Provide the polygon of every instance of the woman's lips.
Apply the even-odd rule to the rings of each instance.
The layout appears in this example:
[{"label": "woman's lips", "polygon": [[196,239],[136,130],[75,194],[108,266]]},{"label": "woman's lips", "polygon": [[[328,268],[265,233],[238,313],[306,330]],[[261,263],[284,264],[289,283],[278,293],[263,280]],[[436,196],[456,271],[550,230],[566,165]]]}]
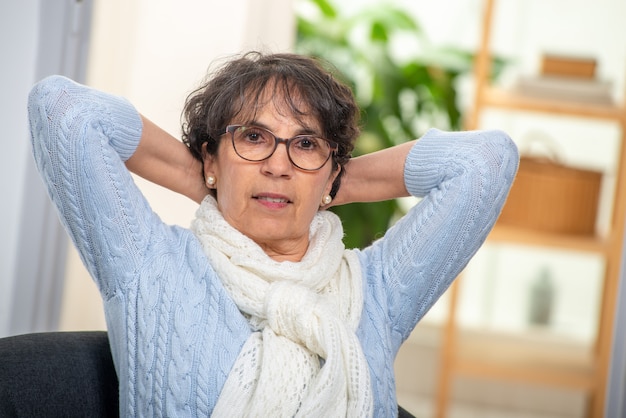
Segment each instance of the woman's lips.
[{"label": "woman's lips", "polygon": [[289,198],[283,195],[275,194],[259,194],[252,197],[255,199],[261,204],[266,207],[276,209],[283,208],[287,206],[288,204],[292,203]]},{"label": "woman's lips", "polygon": [[267,201],[273,203],[289,203],[289,200],[285,198],[280,197],[262,196],[256,196],[255,198],[259,200]]}]

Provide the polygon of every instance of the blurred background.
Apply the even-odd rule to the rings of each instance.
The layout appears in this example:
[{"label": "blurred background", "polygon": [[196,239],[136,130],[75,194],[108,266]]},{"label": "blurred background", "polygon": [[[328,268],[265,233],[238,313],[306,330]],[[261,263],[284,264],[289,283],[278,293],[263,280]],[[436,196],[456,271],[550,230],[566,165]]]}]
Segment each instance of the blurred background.
[{"label": "blurred background", "polygon": [[[185,97],[201,81],[214,61],[245,50],[294,51],[323,57],[352,86],[363,111],[363,133],[355,153],[365,153],[421,136],[430,127],[450,130],[484,128],[504,129],[518,144],[523,154],[542,161],[541,169],[520,168],[518,204],[511,201],[495,231],[455,285],[425,317],[401,351],[396,364],[399,403],[418,417],[624,417],[626,316],[624,286],[620,286],[626,194],[624,164],[626,45],[626,4],[621,0],[550,0],[403,0],[232,0],[228,2],[153,0],[7,0],[0,3],[0,50],[3,56],[0,119],[5,132],[0,160],[0,183],[5,201],[0,210],[4,240],[0,254],[0,336],[47,330],[106,329],[99,295],[60,226],[33,166],[27,139],[26,100],[31,85],[48,74],[60,73],[95,87],[127,97],[141,112],[177,137],[180,133],[180,114]],[[381,235],[416,199],[404,199],[372,205],[349,205],[336,210],[344,220],[348,246],[364,246]],[[167,222],[188,226],[196,204],[137,178],[156,212]]]}]

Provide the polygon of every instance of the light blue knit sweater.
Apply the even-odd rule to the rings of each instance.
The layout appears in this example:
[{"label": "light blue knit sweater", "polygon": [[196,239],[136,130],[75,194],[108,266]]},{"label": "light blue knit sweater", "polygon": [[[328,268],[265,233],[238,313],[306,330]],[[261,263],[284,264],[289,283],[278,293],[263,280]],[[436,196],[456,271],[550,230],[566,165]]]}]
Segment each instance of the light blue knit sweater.
[{"label": "light blue knit sweater", "polygon": [[[37,83],[29,97],[29,116],[35,161],[66,228],[103,297],[109,336],[120,384],[120,416],[209,416],[230,370],[250,332],[247,322],[227,295],[194,235],[188,229],[164,224],[151,209],[124,164],[137,147],[142,128],[139,114],[126,100],[82,86],[57,75]],[[357,251],[363,269],[364,309],[357,333],[370,368],[376,417],[393,417],[397,412],[393,363],[399,347],[419,321],[480,247],[498,216],[519,164],[517,149],[507,135],[498,131],[483,131],[446,133],[432,129],[414,145],[405,163],[405,184],[412,195],[424,198],[382,238],[366,249]]]}]

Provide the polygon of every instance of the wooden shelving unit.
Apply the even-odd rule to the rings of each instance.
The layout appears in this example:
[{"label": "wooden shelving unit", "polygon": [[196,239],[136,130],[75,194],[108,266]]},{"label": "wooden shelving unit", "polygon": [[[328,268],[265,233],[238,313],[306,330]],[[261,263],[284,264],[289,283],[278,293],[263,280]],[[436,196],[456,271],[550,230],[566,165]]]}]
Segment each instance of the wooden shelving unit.
[{"label": "wooden shelving unit", "polygon": [[605,236],[579,237],[550,234],[497,225],[488,239],[492,241],[593,253],[602,257],[605,263],[605,274],[603,278],[597,337],[592,350],[572,350],[571,346],[559,347],[560,343],[549,338],[538,338],[500,335],[494,332],[477,335],[473,330],[470,334],[458,326],[456,319],[458,299],[458,280],[450,290],[449,310],[442,343],[440,378],[435,408],[437,417],[447,417],[453,378],[463,376],[546,385],[581,390],[588,394],[589,404],[586,413],[588,417],[603,417],[606,389],[609,372],[615,307],[620,271],[626,208],[626,107],[618,105],[534,97],[500,89],[489,85],[490,64],[491,60],[490,43],[493,14],[496,0],[485,0],[481,41],[478,51],[475,70],[476,92],[473,112],[467,124],[468,129],[479,129],[481,113],[488,108],[502,109],[514,112],[526,112],[609,121],[620,126],[621,133],[609,231]]}]

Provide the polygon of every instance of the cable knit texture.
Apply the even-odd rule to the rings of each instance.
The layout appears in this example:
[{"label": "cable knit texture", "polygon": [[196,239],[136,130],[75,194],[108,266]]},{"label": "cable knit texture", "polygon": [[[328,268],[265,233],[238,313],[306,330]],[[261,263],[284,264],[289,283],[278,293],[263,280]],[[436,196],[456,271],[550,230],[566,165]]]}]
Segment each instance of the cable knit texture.
[{"label": "cable knit texture", "polygon": [[[307,253],[300,262],[278,262],[273,260],[253,241],[233,228],[224,220],[213,197],[209,195],[201,204],[191,229],[198,238],[226,290],[247,318],[254,332],[248,339],[227,379],[214,411],[215,416],[276,417],[369,417],[373,411],[368,367],[355,334],[362,310],[362,278],[358,259],[354,251],[346,250],[342,242],[343,232],[339,218],[331,212],[319,211],[311,223]],[[320,367],[320,358],[324,360],[324,366]]]},{"label": "cable knit texture", "polygon": [[[142,130],[140,115],[126,100],[91,89],[55,75],[40,82],[32,89],[29,99],[29,116],[34,159],[65,227],[102,294],[112,350],[120,385],[120,416],[210,416],[232,369],[255,333],[208,260],[200,242],[189,229],[164,224],[152,210],[123,164],[136,149]],[[374,417],[394,417],[397,413],[393,365],[397,351],[412,329],[461,271],[486,238],[501,209],[517,169],[518,151],[508,136],[500,131],[445,132],[430,130],[412,147],[404,166],[406,189],[422,200],[370,247],[354,251],[360,264],[363,302],[355,332],[368,366]],[[277,288],[277,294],[290,290]]]}]

